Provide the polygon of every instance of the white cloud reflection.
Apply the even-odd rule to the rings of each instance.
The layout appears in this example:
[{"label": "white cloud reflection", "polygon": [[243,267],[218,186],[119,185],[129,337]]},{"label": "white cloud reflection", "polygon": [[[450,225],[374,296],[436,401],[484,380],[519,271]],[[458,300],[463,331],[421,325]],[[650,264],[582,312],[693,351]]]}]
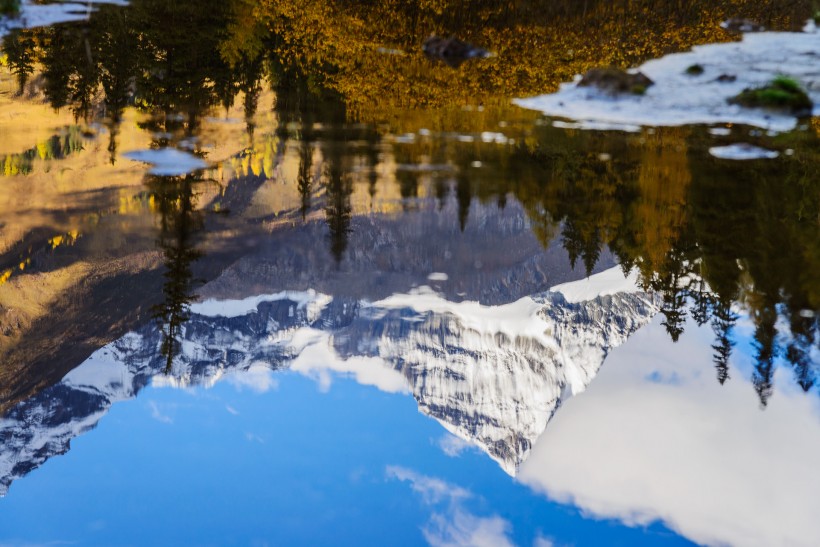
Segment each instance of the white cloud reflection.
[{"label": "white cloud reflection", "polygon": [[332,383],[332,378],[336,375],[353,377],[359,384],[375,386],[381,391],[389,393],[405,393],[409,392],[405,378],[381,359],[373,357],[353,356],[343,360],[332,347],[332,338],[329,333],[307,328],[297,330],[290,343],[291,349],[299,355],[291,362],[290,369],[310,378],[317,382],[321,392],[328,392]]},{"label": "white cloud reflection", "polygon": [[233,371],[229,373],[224,377],[224,381],[232,385],[239,391],[247,389],[256,393],[265,393],[278,388],[279,383],[278,379],[274,376],[275,373],[263,363],[255,363],[246,370],[237,371]]},{"label": "white cloud reflection", "polygon": [[156,401],[152,400],[148,400],[147,405],[151,412],[151,417],[156,420],[162,423],[171,424],[173,423],[173,419],[167,415],[162,412],[159,405]]},{"label": "white cloud reflection", "polygon": [[459,457],[464,452],[471,449],[476,448],[473,444],[451,433],[444,433],[436,442],[440,449],[449,457]]},{"label": "white cloud reflection", "polygon": [[488,517],[479,517],[456,507],[450,514],[434,513],[428,525],[422,530],[425,538],[432,547],[459,547],[463,546],[480,547],[504,547],[513,545],[508,537],[511,527],[510,523],[504,519],[496,515]]},{"label": "white cloud reflection", "polygon": [[692,541],[707,544],[762,545],[820,545],[820,530],[815,523],[820,510],[820,401],[814,393],[806,395],[794,385],[787,370],[775,377],[775,392],[766,409],[760,412],[756,393],[742,372],[750,370],[749,356],[738,356],[729,381],[721,387],[711,368],[711,330],[690,325],[678,344],[672,344],[657,317],[650,326],[636,333],[623,347],[613,352],[586,393],[565,403],[520,469],[519,480],[559,501],[572,503],[594,517],[618,518],[630,526],[660,520]]},{"label": "white cloud reflection", "polygon": [[474,496],[470,491],[437,478],[424,475],[413,470],[398,466],[387,466],[386,471],[388,478],[409,482],[413,491],[420,495],[424,503],[431,507],[431,515],[428,522],[422,528],[423,537],[432,547],[505,547],[513,545],[509,537],[512,526],[508,521],[497,515],[483,516],[476,515],[464,508],[464,502]]},{"label": "white cloud reflection", "polygon": [[469,498],[473,495],[467,490],[437,478],[424,475],[410,469],[398,466],[387,466],[386,471],[388,478],[409,482],[412,490],[421,496],[425,504],[432,505],[439,504],[443,502],[454,502]]}]

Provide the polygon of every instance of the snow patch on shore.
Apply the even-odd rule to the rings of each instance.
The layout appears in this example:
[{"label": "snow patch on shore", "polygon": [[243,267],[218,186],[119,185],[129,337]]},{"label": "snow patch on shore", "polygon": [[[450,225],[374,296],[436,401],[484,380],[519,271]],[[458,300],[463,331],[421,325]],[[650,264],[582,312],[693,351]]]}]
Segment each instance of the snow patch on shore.
[{"label": "snow patch on shore", "polygon": [[208,164],[203,160],[189,153],[171,148],[163,148],[155,150],[137,150],[125,153],[123,156],[130,159],[150,164],[153,166],[149,171],[150,174],[162,176],[181,176],[208,167]]},{"label": "snow patch on shore", "polygon": [[766,159],[773,159],[779,157],[779,152],[765,149],[744,143],[739,143],[723,146],[711,147],[708,152],[713,156],[720,159],[741,160]]},{"label": "snow patch on shore", "polygon": [[[587,129],[612,128],[633,131],[639,126],[673,126],[691,124],[719,124],[723,123],[746,124],[780,133],[796,128],[797,118],[787,114],[729,104],[727,100],[749,87],[760,87],[781,74],[795,79],[805,88],[815,105],[813,115],[820,114],[820,35],[813,26],[803,33],[767,32],[744,35],[742,42],[696,46],[689,52],[674,54],[645,63],[638,69],[655,82],[643,95],[612,95],[592,87],[578,87],[575,82],[562,84],[557,93],[514,100],[519,106],[541,111],[548,115],[576,120],[575,126]],[[697,76],[686,74],[686,69],[693,65],[703,66],[703,73]],[[735,81],[728,81],[720,76],[734,77]]]}]

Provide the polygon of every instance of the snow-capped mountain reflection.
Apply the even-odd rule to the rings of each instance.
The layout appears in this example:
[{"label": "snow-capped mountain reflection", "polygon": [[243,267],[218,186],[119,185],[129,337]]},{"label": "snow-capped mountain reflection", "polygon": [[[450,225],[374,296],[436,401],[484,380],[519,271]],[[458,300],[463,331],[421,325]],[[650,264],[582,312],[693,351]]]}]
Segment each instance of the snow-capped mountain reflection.
[{"label": "snow-capped mountain reflection", "polygon": [[609,351],[650,320],[657,310],[653,297],[638,291],[616,269],[502,306],[483,306],[473,302],[452,303],[426,289],[373,302],[331,297],[313,292],[288,292],[236,301],[208,301],[195,305],[182,335],[181,350],[170,374],[165,375],[166,358],[160,353],[162,332],[150,324],[100,349],[58,383],[12,409],[0,423],[0,492],[54,455],[67,452],[71,439],[94,427],[114,402],[131,398],[149,383],[179,386],[212,385],[225,374],[252,373],[262,367],[272,370],[291,369],[316,378],[325,387],[334,373],[344,373],[389,392],[408,391],[417,399],[420,411],[438,420],[449,431],[482,449],[506,471],[514,475],[563,399],[586,389]]}]

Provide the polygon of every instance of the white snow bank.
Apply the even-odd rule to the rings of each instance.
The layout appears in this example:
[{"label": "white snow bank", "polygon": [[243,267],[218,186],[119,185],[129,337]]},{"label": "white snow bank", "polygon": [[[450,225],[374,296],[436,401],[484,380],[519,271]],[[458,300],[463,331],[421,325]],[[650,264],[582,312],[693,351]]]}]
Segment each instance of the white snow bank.
[{"label": "white snow bank", "polygon": [[300,308],[308,306],[315,307],[320,310],[333,298],[312,290],[306,291],[287,291],[266,295],[253,296],[240,300],[223,300],[209,299],[202,302],[191,304],[190,312],[201,315],[213,317],[240,317],[254,312],[261,303],[283,300],[291,300]]},{"label": "white snow bank", "polygon": [[[734,123],[751,125],[778,132],[792,130],[796,125],[796,118],[790,115],[727,104],[727,100],[747,88],[764,85],[780,74],[800,81],[815,104],[814,115],[820,115],[820,35],[814,27],[807,27],[811,32],[798,33],[768,32],[745,35],[741,42],[696,46],[689,52],[670,55],[646,63],[638,69],[655,82],[642,96],[632,95],[613,96],[593,87],[579,87],[574,83],[566,83],[554,94],[515,100],[518,105],[543,112],[547,115],[573,119],[583,128],[616,127],[623,130],[634,130],[636,126],[672,126],[690,124]],[[686,69],[694,64],[702,65],[704,72],[696,76],[686,74]],[[721,82],[717,79],[723,75],[736,76],[734,82]]]},{"label": "white snow bank", "polygon": [[22,0],[19,15],[0,22],[0,36],[5,35],[9,30],[17,28],[30,28],[83,20],[87,19],[99,4],[110,4],[123,6],[128,4],[127,0],[93,0],[86,2],[60,2],[48,4],[36,4],[28,0]]},{"label": "white snow bank", "polygon": [[621,266],[617,266],[591,276],[586,279],[557,285],[551,288],[550,292],[560,292],[568,302],[575,303],[592,300],[600,296],[611,295],[619,293],[634,293],[643,290],[637,285],[638,277],[638,270],[633,270],[628,276],[624,276]]},{"label": "white snow bank", "polygon": [[464,327],[480,333],[502,333],[513,339],[522,336],[530,337],[537,340],[547,347],[554,347],[556,342],[544,335],[547,325],[536,313],[544,306],[530,297],[525,297],[509,304],[490,306],[474,301],[453,302],[434,292],[428,287],[421,287],[407,294],[396,294],[368,305],[376,313],[386,309],[409,308],[419,313],[450,314],[458,317]]}]

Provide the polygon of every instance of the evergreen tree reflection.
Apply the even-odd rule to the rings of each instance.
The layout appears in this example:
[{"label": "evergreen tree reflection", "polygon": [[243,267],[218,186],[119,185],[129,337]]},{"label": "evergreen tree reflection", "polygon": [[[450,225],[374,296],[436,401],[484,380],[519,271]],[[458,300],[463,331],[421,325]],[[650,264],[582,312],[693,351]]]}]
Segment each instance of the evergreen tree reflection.
[{"label": "evergreen tree reflection", "polygon": [[96,25],[98,29],[95,52],[95,56],[101,67],[101,83],[104,94],[105,108],[105,123],[109,133],[109,142],[107,148],[110,164],[115,164],[118,147],[118,139],[123,112],[126,107],[133,104],[136,90],[135,79],[141,67],[140,42],[136,29],[131,26],[133,18],[128,10],[107,9],[98,14]]},{"label": "evergreen tree reflection", "polygon": [[297,179],[297,188],[300,195],[301,202],[300,213],[304,222],[307,214],[310,209],[313,189],[313,153],[314,155],[313,145],[312,128],[303,128],[301,138],[299,144],[299,165]]},{"label": "evergreen tree reflection", "polygon": [[[638,268],[645,286],[662,296],[663,324],[674,341],[683,335],[687,315],[701,325],[709,323],[714,334],[713,359],[718,382],[723,383],[729,378],[736,314],[731,307],[737,302],[750,313],[754,326],[755,363],[754,384],[762,405],[768,404],[777,360],[782,358],[792,366],[797,381],[806,391],[815,385],[817,372],[816,349],[819,340],[817,314],[820,298],[816,288],[820,283],[811,258],[820,254],[816,220],[820,205],[820,181],[805,170],[820,163],[816,151],[802,142],[789,142],[789,146],[801,146],[800,161],[741,166],[717,163],[702,152],[687,160],[684,146],[700,146],[701,135],[684,137],[671,131],[659,132],[659,146],[672,146],[685,152],[644,152],[646,136],[641,137],[639,170],[633,162],[634,150],[621,148],[631,138],[605,137],[612,158],[605,166],[571,151],[588,149],[589,135],[563,135],[553,129],[542,129],[537,142],[515,147],[512,191],[530,215],[533,231],[546,246],[555,236],[555,226],[561,226],[562,243],[573,265],[581,258],[588,272],[600,249],[609,245],[625,269]],[[816,136],[803,132],[799,138],[816,144]],[[683,171],[687,174],[671,180],[663,174]]]},{"label": "evergreen tree reflection", "polygon": [[192,270],[192,264],[204,255],[196,246],[203,224],[202,213],[196,209],[195,185],[201,180],[193,174],[179,177],[161,176],[149,176],[146,183],[155,201],[160,223],[160,233],[157,243],[163,253],[165,265],[163,292],[163,302],[153,308],[153,315],[160,324],[162,331],[161,353],[166,359],[165,373],[170,373],[174,360],[180,349],[180,341],[183,326],[190,316],[190,304],[197,298],[193,288],[202,281],[195,279]]},{"label": "evergreen tree reflection", "polygon": [[29,78],[34,71],[36,59],[34,50],[36,45],[32,31],[23,29],[13,29],[6,34],[2,40],[2,50],[6,54],[9,67],[17,79],[18,89],[18,95],[22,95]]},{"label": "evergreen tree reflection", "polygon": [[366,157],[368,173],[368,192],[370,199],[370,206],[372,210],[377,192],[377,185],[379,178],[378,168],[379,162],[379,136],[376,132],[372,130],[368,132],[366,153]]},{"label": "evergreen tree reflection", "polygon": [[729,362],[734,344],[732,337],[732,330],[738,317],[731,309],[731,301],[723,299],[716,301],[712,310],[711,326],[715,336],[715,341],[711,348],[714,350],[713,358],[717,374],[717,379],[722,386],[729,377]]},{"label": "evergreen tree reflection", "polygon": [[351,229],[352,208],[350,200],[353,190],[352,182],[350,176],[344,172],[338,146],[332,146],[327,158],[327,180],[325,189],[327,202],[325,208],[326,221],[329,229],[330,251],[337,265],[341,264],[348,244],[348,240]]},{"label": "evergreen tree reflection", "polygon": [[777,333],[775,326],[777,315],[775,310],[771,308],[764,308],[756,312],[755,323],[754,344],[756,352],[756,357],[755,371],[752,379],[762,407],[766,407],[773,392],[773,385],[774,363],[776,347],[775,340]]},{"label": "evergreen tree reflection", "polygon": [[317,84],[317,75],[305,72],[307,67],[296,59],[270,59],[271,77],[277,97],[275,109],[280,121],[277,133],[284,138],[293,136],[292,128],[298,128],[300,156],[297,185],[301,200],[300,211],[304,220],[310,207],[316,183],[312,175],[314,147],[317,137],[314,127],[318,119],[322,121],[322,131],[328,139],[319,146],[324,163],[321,169],[326,202],[324,209],[328,230],[329,247],[336,264],[340,266],[347,248],[349,235],[351,231],[352,207],[350,200],[353,190],[353,182],[345,164],[348,153],[345,105],[338,93]]},{"label": "evergreen tree reflection", "polygon": [[448,197],[450,193],[450,186],[449,181],[442,176],[440,176],[435,178],[434,188],[439,210],[441,210],[445,205]]},{"label": "evergreen tree reflection", "polygon": [[[103,6],[87,21],[32,31],[12,31],[2,42],[21,92],[38,62],[42,67],[47,101],[56,109],[68,107],[80,119],[102,110],[109,133],[108,152],[113,163],[124,109],[133,104],[149,114],[144,130],[165,134],[154,143],[165,147],[181,135],[195,136],[203,116],[243,94],[246,128],[252,139],[263,81],[272,81],[279,136],[299,139],[298,189],[303,220],[309,213],[318,183],[312,173],[322,171],[331,254],[339,265],[347,250],[352,221],[349,121],[397,119],[403,100],[422,105],[463,104],[485,88],[524,96],[525,86],[508,75],[532,70],[539,92],[569,78],[587,62],[631,65],[637,55],[657,56],[679,46],[698,28],[697,41],[712,41],[720,30],[710,18],[722,13],[713,2],[617,4],[597,2],[478,2],[467,11],[463,2],[391,2],[385,5],[355,1],[336,11],[323,2],[308,2],[296,9],[288,2],[134,0],[128,7]],[[714,331],[713,358],[719,383],[728,380],[736,319],[733,302],[749,312],[755,328],[755,385],[763,405],[768,402],[776,359],[786,359],[803,390],[816,385],[820,272],[818,151],[816,128],[771,139],[772,147],[795,151],[788,161],[720,163],[706,153],[713,137],[698,129],[661,130],[634,135],[562,130],[545,124],[537,126],[514,146],[482,147],[480,160],[497,171],[491,182],[469,167],[478,148],[438,146],[433,151],[395,145],[398,162],[410,164],[428,152],[434,163],[458,166],[454,179],[434,174],[434,193],[441,209],[454,188],[460,230],[466,230],[473,200],[504,206],[508,196],[522,204],[536,238],[546,247],[559,235],[572,264],[590,273],[608,246],[624,268],[638,267],[644,285],[662,296],[663,323],[673,341],[683,336],[686,316]],[[168,265],[167,304],[159,314],[172,341],[184,321],[193,281],[190,265],[198,256],[193,240],[198,227],[192,178],[152,178],[149,184],[157,197],[163,226],[160,241]],[[488,71],[450,71],[424,64],[424,78],[413,72],[420,65],[368,54],[374,42],[392,44],[411,52],[431,27],[478,35],[487,28],[498,36],[500,50],[516,54]],[[574,32],[580,16],[605,44],[615,27],[626,33],[645,28],[647,35],[640,54],[615,48],[583,62],[562,59],[580,35]],[[68,146],[61,135],[39,147],[3,157],[7,174],[30,172],[36,157],[56,157],[81,148],[70,129]],[[534,59],[527,53],[544,50],[520,23],[537,19],[547,25],[541,30],[561,39],[562,52]],[[365,136],[370,202],[376,194],[379,134],[371,127]],[[405,199],[418,197],[420,176],[412,170],[398,170],[399,190]],[[360,40],[348,32],[351,20],[367,35]],[[667,36],[670,20],[680,22],[680,35]],[[764,16],[772,3],[759,1],[754,7]],[[384,70],[395,70],[396,78],[384,78]],[[634,17],[633,7],[650,20]],[[481,75],[481,86],[469,79]]]},{"label": "evergreen tree reflection", "polygon": [[456,177],[456,186],[455,191],[458,210],[458,220],[460,229],[463,233],[466,227],[472,202],[472,187],[469,177],[460,170]]}]

